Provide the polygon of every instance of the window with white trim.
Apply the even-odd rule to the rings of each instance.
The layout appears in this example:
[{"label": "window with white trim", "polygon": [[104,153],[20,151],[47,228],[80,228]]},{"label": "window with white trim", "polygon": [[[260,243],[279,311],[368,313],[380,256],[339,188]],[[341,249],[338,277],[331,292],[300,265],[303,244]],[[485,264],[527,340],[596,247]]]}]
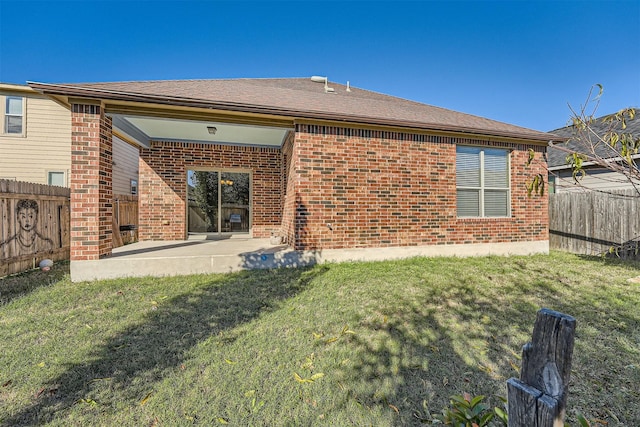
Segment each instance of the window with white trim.
[{"label": "window with white trim", "polygon": [[24,98],[17,96],[5,96],[4,121],[3,133],[8,134],[22,135],[24,132]]},{"label": "window with white trim", "polygon": [[457,200],[457,216],[462,218],[467,217],[509,217],[510,215],[509,150],[467,146],[456,146],[456,178]]},{"label": "window with white trim", "polygon": [[138,193],[138,181],[135,179],[131,179],[130,182],[130,191],[131,195],[137,195]]}]

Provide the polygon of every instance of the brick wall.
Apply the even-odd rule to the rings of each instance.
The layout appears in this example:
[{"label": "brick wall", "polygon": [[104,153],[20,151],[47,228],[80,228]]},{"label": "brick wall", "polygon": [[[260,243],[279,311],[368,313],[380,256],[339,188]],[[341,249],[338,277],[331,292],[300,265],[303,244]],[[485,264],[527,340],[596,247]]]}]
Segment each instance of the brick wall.
[{"label": "brick wall", "polygon": [[295,246],[296,216],[296,187],[295,189],[296,166],[299,162],[294,157],[294,133],[290,132],[282,147],[283,163],[283,186],[284,190],[282,219],[280,232],[285,241],[292,246]]},{"label": "brick wall", "polygon": [[94,260],[111,253],[112,223],[112,132],[111,118],[105,117],[102,107],[97,105],[73,104],[71,111],[72,132],[71,137],[71,213],[70,252],[71,260]]},{"label": "brick wall", "polygon": [[187,170],[192,169],[234,169],[252,171],[252,228],[254,237],[269,237],[272,232],[279,232],[282,218],[282,197],[283,180],[282,152],[279,148],[252,147],[174,142],[152,142],[150,149],[141,148],[140,152],[139,175],[139,236],[140,240],[180,240],[186,237],[186,220]]},{"label": "brick wall", "polygon": [[[488,243],[548,240],[547,197],[528,199],[524,182],[539,172],[545,174],[540,165],[524,168],[530,147],[541,157],[545,148],[523,144],[446,137],[298,124],[295,135],[286,140],[282,149],[168,142],[153,142],[151,148],[140,150],[140,240],[181,240],[186,236],[186,175],[189,168],[234,169],[251,170],[253,174],[253,237],[267,237],[273,232],[279,233],[296,249],[325,249],[428,245],[456,243]],[[455,144],[483,145],[511,149],[511,218],[461,219],[456,218]]]},{"label": "brick wall", "polygon": [[[529,199],[526,194],[525,181],[538,173],[546,174],[541,165],[524,168],[531,147],[540,157],[546,148],[522,144],[495,142],[438,136],[297,124],[292,157],[297,161],[295,175],[288,178],[295,183],[297,240],[294,245],[296,249],[326,249],[426,245],[457,243],[489,243],[544,240],[548,239],[547,197]],[[456,214],[455,144],[484,145],[511,149],[511,213],[511,218],[457,219]]]}]

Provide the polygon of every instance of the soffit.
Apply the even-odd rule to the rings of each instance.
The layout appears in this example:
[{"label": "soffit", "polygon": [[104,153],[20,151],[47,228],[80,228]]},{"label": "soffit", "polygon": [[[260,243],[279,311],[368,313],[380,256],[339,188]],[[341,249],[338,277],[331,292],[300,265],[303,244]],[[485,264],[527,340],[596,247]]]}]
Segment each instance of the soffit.
[{"label": "soffit", "polygon": [[[190,142],[195,143],[201,143],[279,147],[281,146],[290,128],[262,126],[246,124],[241,124],[207,120],[193,120],[170,118],[164,118],[135,115],[111,114],[114,128],[118,131],[127,135],[138,144],[148,147],[151,140]],[[215,133],[210,133],[208,128],[215,128]]]}]

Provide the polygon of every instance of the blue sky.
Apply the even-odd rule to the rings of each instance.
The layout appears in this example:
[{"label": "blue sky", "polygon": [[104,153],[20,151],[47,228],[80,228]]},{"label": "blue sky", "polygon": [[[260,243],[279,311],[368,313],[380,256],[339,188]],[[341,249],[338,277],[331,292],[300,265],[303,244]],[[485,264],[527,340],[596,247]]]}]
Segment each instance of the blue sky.
[{"label": "blue sky", "polygon": [[640,106],[640,1],[413,1],[409,2],[327,1],[254,2],[184,1],[0,1],[0,82],[23,83],[27,81],[52,82],[83,82],[139,80],[329,76],[329,80],[400,97],[544,131],[564,126],[569,118],[568,103],[579,109],[593,84],[603,84],[604,92],[598,112],[600,116],[630,106]]}]

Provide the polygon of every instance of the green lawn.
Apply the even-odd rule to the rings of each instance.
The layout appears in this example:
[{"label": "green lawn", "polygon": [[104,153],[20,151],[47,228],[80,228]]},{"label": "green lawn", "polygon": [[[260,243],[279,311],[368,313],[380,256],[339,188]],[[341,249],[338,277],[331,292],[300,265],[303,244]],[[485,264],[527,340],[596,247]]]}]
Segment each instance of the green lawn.
[{"label": "green lawn", "polygon": [[419,425],[444,407],[450,395],[465,392],[493,396],[505,394],[505,381],[519,372],[521,346],[530,338],[537,310],[546,307],[573,315],[578,320],[569,403],[569,421],[578,412],[611,425],[640,426],[640,285],[626,280],[640,275],[640,263],[625,263],[552,252],[551,256],[419,259],[391,262],[320,265],[312,268],[246,272],[224,275],[132,279],[73,284],[64,273],[65,265],[59,265],[50,273],[34,272],[0,281],[0,425],[100,425],[104,426],[201,425],[310,425],[365,426]]}]

